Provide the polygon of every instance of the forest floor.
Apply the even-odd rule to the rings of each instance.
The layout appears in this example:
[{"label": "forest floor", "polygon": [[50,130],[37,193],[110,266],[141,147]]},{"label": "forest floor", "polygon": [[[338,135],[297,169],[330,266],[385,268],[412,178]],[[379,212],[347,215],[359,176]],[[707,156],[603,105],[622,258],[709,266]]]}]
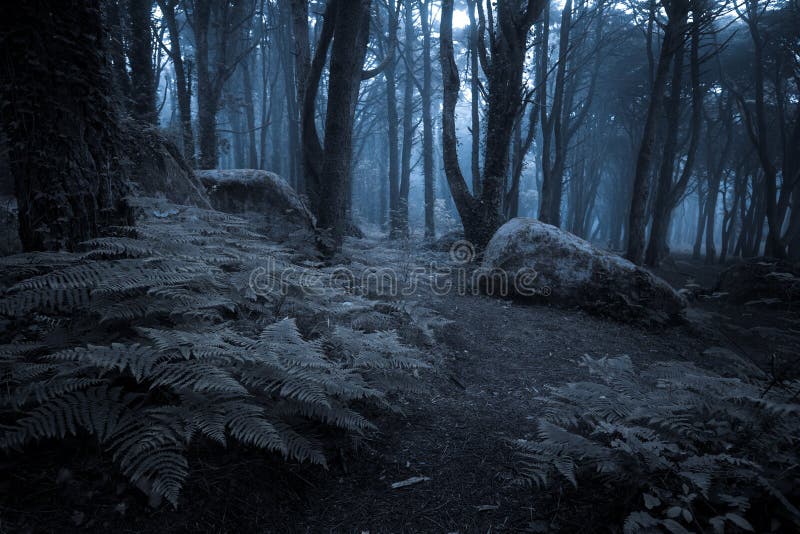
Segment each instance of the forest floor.
[{"label": "forest floor", "polygon": [[[782,364],[800,344],[799,316],[785,311],[724,306],[713,300],[691,303],[686,324],[657,329],[618,323],[580,311],[472,295],[437,294],[424,286],[405,298],[408,305],[422,304],[440,316],[429,340],[405,335],[434,361],[433,370],[423,375],[429,394],[399,400],[404,413],[376,413],[371,417],[380,430],[354,445],[342,438],[329,451],[329,469],[270,460],[255,451],[200,450],[177,512],[170,508],[150,509],[143,498],[123,500],[119,495],[89,495],[89,500],[65,489],[26,497],[26,506],[18,524],[31,530],[145,532],[385,532],[602,531],[613,510],[603,504],[614,500],[610,495],[577,493],[567,485],[556,491],[541,492],[517,482],[515,453],[509,441],[533,436],[541,406],[536,397],[547,394],[547,388],[589,376],[577,363],[582,356],[629,355],[636,366],[664,360],[687,360],[702,365],[715,365],[706,349],[722,346],[765,366]],[[372,240],[351,241],[344,255],[351,264],[385,267],[388,258],[405,269],[434,260],[447,261],[447,254],[420,250],[413,252]],[[720,268],[681,258],[658,273],[678,288],[690,279],[711,288]],[[392,484],[415,477],[426,477],[417,483],[394,489]],[[88,468],[84,488],[90,484],[92,470]]]}]

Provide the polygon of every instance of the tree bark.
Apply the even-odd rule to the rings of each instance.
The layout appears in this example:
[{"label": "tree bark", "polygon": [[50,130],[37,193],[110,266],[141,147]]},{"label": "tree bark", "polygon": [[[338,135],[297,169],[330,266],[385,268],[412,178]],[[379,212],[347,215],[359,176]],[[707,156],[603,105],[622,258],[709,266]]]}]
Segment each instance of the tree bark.
[{"label": "tree bark", "polygon": [[491,62],[486,58],[489,91],[488,102],[488,119],[481,194],[473,197],[466,184],[458,160],[454,113],[460,86],[458,71],[454,56],[452,32],[453,0],[444,0],[442,4],[440,34],[440,59],[443,82],[442,145],[445,172],[454,202],[461,218],[466,237],[479,249],[483,249],[502,222],[501,206],[504,192],[503,188],[508,169],[508,156],[514,122],[521,106],[522,88],[522,73],[529,30],[547,3],[535,0],[528,1],[526,10],[521,13],[504,3],[497,3],[497,27],[490,23]]},{"label": "tree bark", "polygon": [[686,2],[674,0],[669,15],[670,20],[666,25],[653,84],[640,146],[637,158],[629,216],[626,258],[639,266],[644,258],[647,217],[647,208],[650,195],[651,167],[656,148],[657,126],[663,103],[670,63],[679,44],[683,42],[683,29],[676,27],[676,21],[685,19],[686,9]]},{"label": "tree bark", "polygon": [[338,1],[329,69],[328,103],[325,120],[324,152],[320,176],[320,197],[326,200],[318,205],[318,224],[321,228],[330,230],[334,249],[340,248],[349,218],[347,211],[350,188],[350,169],[354,116],[369,33],[370,0]]},{"label": "tree bark", "polygon": [[425,210],[425,237],[431,238],[435,236],[434,205],[435,200],[433,160],[433,122],[431,109],[432,101],[432,70],[430,54],[431,50],[431,40],[428,16],[430,0],[419,0],[419,10],[421,22],[423,42],[423,87],[421,92],[422,106],[423,138],[423,166]]},{"label": "tree bark", "polygon": [[[399,177],[400,173],[399,150],[399,140],[396,77],[396,47],[390,44],[386,53],[391,54],[384,71],[386,90],[387,118],[388,182],[389,206],[389,233],[391,238],[396,239],[403,236],[402,226],[399,211]],[[389,32],[389,39],[396,39],[397,25],[396,0],[388,0],[388,11],[387,28]]]},{"label": "tree bark", "polygon": [[153,67],[153,37],[151,21],[151,11],[153,0],[128,0],[128,5],[131,35],[128,55],[130,63],[131,89],[131,111],[134,118],[146,123],[157,124],[158,118],[156,111],[156,94],[155,77]]},{"label": "tree bark", "polygon": [[191,110],[191,77],[187,75],[182,54],[179,26],[176,19],[175,10],[178,0],[157,0],[170,35],[170,44],[169,53],[175,74],[176,90],[180,118],[184,157],[193,167],[195,164],[194,152],[195,152]]},{"label": "tree bark", "polygon": [[476,196],[480,194],[481,179],[480,162],[480,135],[481,130],[480,121],[480,84],[478,51],[478,28],[475,17],[475,0],[467,0],[467,6],[470,23],[470,31],[469,35],[470,53],[471,128],[471,172],[472,194]]},{"label": "tree bark", "polygon": [[414,80],[415,75],[412,69],[414,63],[415,33],[413,12],[411,8],[411,2],[407,0],[404,5],[404,35],[405,73],[403,101],[403,119],[402,123],[403,141],[401,156],[401,168],[398,207],[398,222],[400,230],[402,236],[408,236],[409,232],[408,222],[409,212],[408,202],[410,189],[411,159],[414,140],[413,107],[415,85]]},{"label": "tree bark", "polygon": [[123,200],[127,190],[126,172],[119,162],[125,160],[123,135],[118,126],[118,118],[108,96],[111,90],[110,70],[106,60],[100,0],[30,0],[23,2],[5,2],[0,5],[0,35],[4,45],[0,49],[0,96],[4,103],[0,116],[9,147],[9,158],[19,210],[19,231],[23,250],[74,250],[79,243],[99,235],[107,225],[132,225],[132,213]]}]

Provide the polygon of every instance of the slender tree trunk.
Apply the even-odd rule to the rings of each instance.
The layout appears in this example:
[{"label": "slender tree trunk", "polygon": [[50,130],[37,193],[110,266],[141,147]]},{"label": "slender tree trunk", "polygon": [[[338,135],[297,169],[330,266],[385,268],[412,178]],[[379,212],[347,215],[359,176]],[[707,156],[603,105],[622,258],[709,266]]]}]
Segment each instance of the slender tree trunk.
[{"label": "slender tree trunk", "polygon": [[700,259],[702,244],[706,219],[706,201],[700,186],[698,183],[697,192],[697,202],[698,216],[692,257],[695,261]]},{"label": "slender tree trunk", "polygon": [[666,104],[666,135],[661,162],[661,166],[657,180],[657,186],[653,209],[653,220],[649,242],[646,252],[645,261],[648,266],[658,266],[662,258],[668,254],[667,235],[673,206],[672,201],[673,176],[677,150],[680,116],[684,47],[682,41],[678,46],[673,58],[672,76],[670,94]]},{"label": "slender tree trunk", "polygon": [[409,232],[408,221],[409,208],[408,204],[410,188],[411,160],[414,136],[413,114],[414,84],[413,77],[414,51],[416,39],[415,37],[413,12],[411,8],[411,2],[407,0],[404,5],[404,35],[405,73],[403,103],[403,119],[402,124],[403,138],[398,206],[398,222],[401,235],[407,236]]},{"label": "slender tree trunk", "polygon": [[661,112],[670,64],[678,45],[683,39],[682,32],[676,31],[674,24],[668,23],[666,26],[658,61],[643,131],[642,139],[637,158],[628,224],[628,238],[626,258],[636,264],[641,264],[644,257],[647,220],[647,208],[649,201],[652,162],[655,154],[658,118]]},{"label": "slender tree trunk", "polygon": [[423,46],[423,87],[421,92],[422,104],[423,140],[423,164],[425,211],[425,236],[430,238],[435,237],[434,204],[435,200],[433,158],[433,123],[431,107],[432,103],[432,70],[430,54],[431,50],[431,42],[428,15],[430,0],[419,0],[419,9],[422,28]]},{"label": "slender tree trunk", "polygon": [[175,15],[175,8],[178,0],[157,0],[170,35],[170,58],[172,62],[176,80],[176,93],[180,118],[183,147],[183,156],[193,167],[195,163],[194,152],[195,152],[191,110],[191,76],[187,74],[183,59],[179,27]]},{"label": "slender tree trunk", "polygon": [[[284,91],[286,98],[286,114],[288,126],[288,166],[287,179],[297,190],[301,190],[303,179],[301,175],[302,169],[300,147],[300,124],[298,104],[297,98],[303,84],[297,81],[297,64],[299,59],[305,61],[301,58],[292,57],[293,19],[290,12],[281,8],[280,18],[281,22],[280,38],[281,62],[284,81]],[[297,51],[298,45],[294,45]]]},{"label": "slender tree trunk", "polygon": [[554,86],[553,102],[550,117],[543,120],[543,153],[542,162],[543,178],[538,220],[559,227],[562,220],[560,211],[563,182],[564,159],[566,155],[565,131],[567,127],[563,119],[566,70],[568,61],[572,8],[572,0],[566,0],[562,13],[560,29],[558,65],[556,71],[556,78]]},{"label": "slender tree trunk", "polygon": [[478,28],[475,18],[475,0],[468,0],[467,4],[470,23],[470,32],[469,36],[470,54],[471,128],[471,179],[473,195],[480,195],[481,180],[480,161],[480,135],[481,130],[480,123],[480,86],[478,50]]},{"label": "slender tree trunk", "polygon": [[[399,141],[396,82],[396,68],[395,47],[390,45],[387,53],[391,55],[384,71],[386,90],[387,114],[386,112],[387,124],[388,177],[389,211],[389,233],[391,238],[396,239],[403,235],[399,211],[399,176],[400,172],[399,151]],[[388,0],[388,8],[389,16],[387,22],[391,40],[397,37],[390,32],[397,32],[397,21],[394,20],[396,7],[395,0]]]},{"label": "slender tree trunk", "polygon": [[771,142],[769,138],[770,132],[767,125],[767,115],[765,107],[764,82],[764,58],[763,50],[764,44],[760,34],[759,23],[761,7],[758,0],[747,0],[746,6],[747,12],[746,22],[754,45],[754,59],[753,66],[754,70],[756,123],[754,133],[751,125],[747,124],[751,131],[751,137],[756,147],[764,174],[765,212],[768,226],[768,232],[766,244],[765,255],[781,258],[785,257],[785,248],[780,238],[781,224],[777,216],[777,172],[771,157],[769,147]]},{"label": "slender tree trunk", "polygon": [[241,67],[244,96],[244,103],[247,133],[248,146],[247,166],[252,169],[256,169],[258,165],[258,156],[256,138],[256,131],[255,110],[253,96],[253,90],[251,74],[251,58],[247,58],[241,63]]},{"label": "slender tree trunk", "polygon": [[156,111],[156,94],[155,77],[153,67],[153,37],[151,21],[151,10],[154,0],[128,0],[128,5],[131,35],[128,57],[130,62],[131,80],[132,115],[135,119],[152,124],[157,124],[158,118]]}]

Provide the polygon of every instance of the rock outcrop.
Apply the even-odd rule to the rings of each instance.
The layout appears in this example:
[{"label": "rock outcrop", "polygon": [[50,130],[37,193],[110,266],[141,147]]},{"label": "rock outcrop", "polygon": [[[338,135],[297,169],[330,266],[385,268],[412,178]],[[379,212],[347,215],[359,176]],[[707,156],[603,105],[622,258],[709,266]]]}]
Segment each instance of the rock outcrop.
[{"label": "rock outcrop", "polygon": [[195,171],[204,186],[211,203],[215,209],[229,213],[255,213],[266,218],[268,234],[273,237],[285,236],[300,231],[311,231],[316,227],[314,218],[298,194],[283,178],[274,173],[262,170],[246,169],[233,169],[229,170],[211,170]]},{"label": "rock outcrop", "polygon": [[488,292],[498,293],[504,280],[509,295],[570,306],[577,306],[587,311],[620,320],[664,324],[681,319],[686,304],[684,299],[664,280],[618,256],[597,248],[572,234],[533,219],[516,218],[503,225],[491,239],[484,253],[482,266],[478,271],[481,286]]}]

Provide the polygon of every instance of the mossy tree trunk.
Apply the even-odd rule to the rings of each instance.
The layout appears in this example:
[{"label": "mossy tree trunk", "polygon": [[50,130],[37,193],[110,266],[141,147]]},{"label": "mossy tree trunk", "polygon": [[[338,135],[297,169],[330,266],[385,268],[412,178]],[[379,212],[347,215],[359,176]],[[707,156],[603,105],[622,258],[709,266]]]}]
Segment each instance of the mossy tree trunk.
[{"label": "mossy tree trunk", "polygon": [[106,225],[131,224],[131,214],[123,199],[127,186],[122,167],[121,136],[111,98],[111,85],[104,45],[104,37],[99,0],[27,0],[23,2],[3,2],[0,7],[0,116],[8,139],[10,166],[19,207],[20,237],[24,250],[72,250],[80,242],[97,236]]}]

